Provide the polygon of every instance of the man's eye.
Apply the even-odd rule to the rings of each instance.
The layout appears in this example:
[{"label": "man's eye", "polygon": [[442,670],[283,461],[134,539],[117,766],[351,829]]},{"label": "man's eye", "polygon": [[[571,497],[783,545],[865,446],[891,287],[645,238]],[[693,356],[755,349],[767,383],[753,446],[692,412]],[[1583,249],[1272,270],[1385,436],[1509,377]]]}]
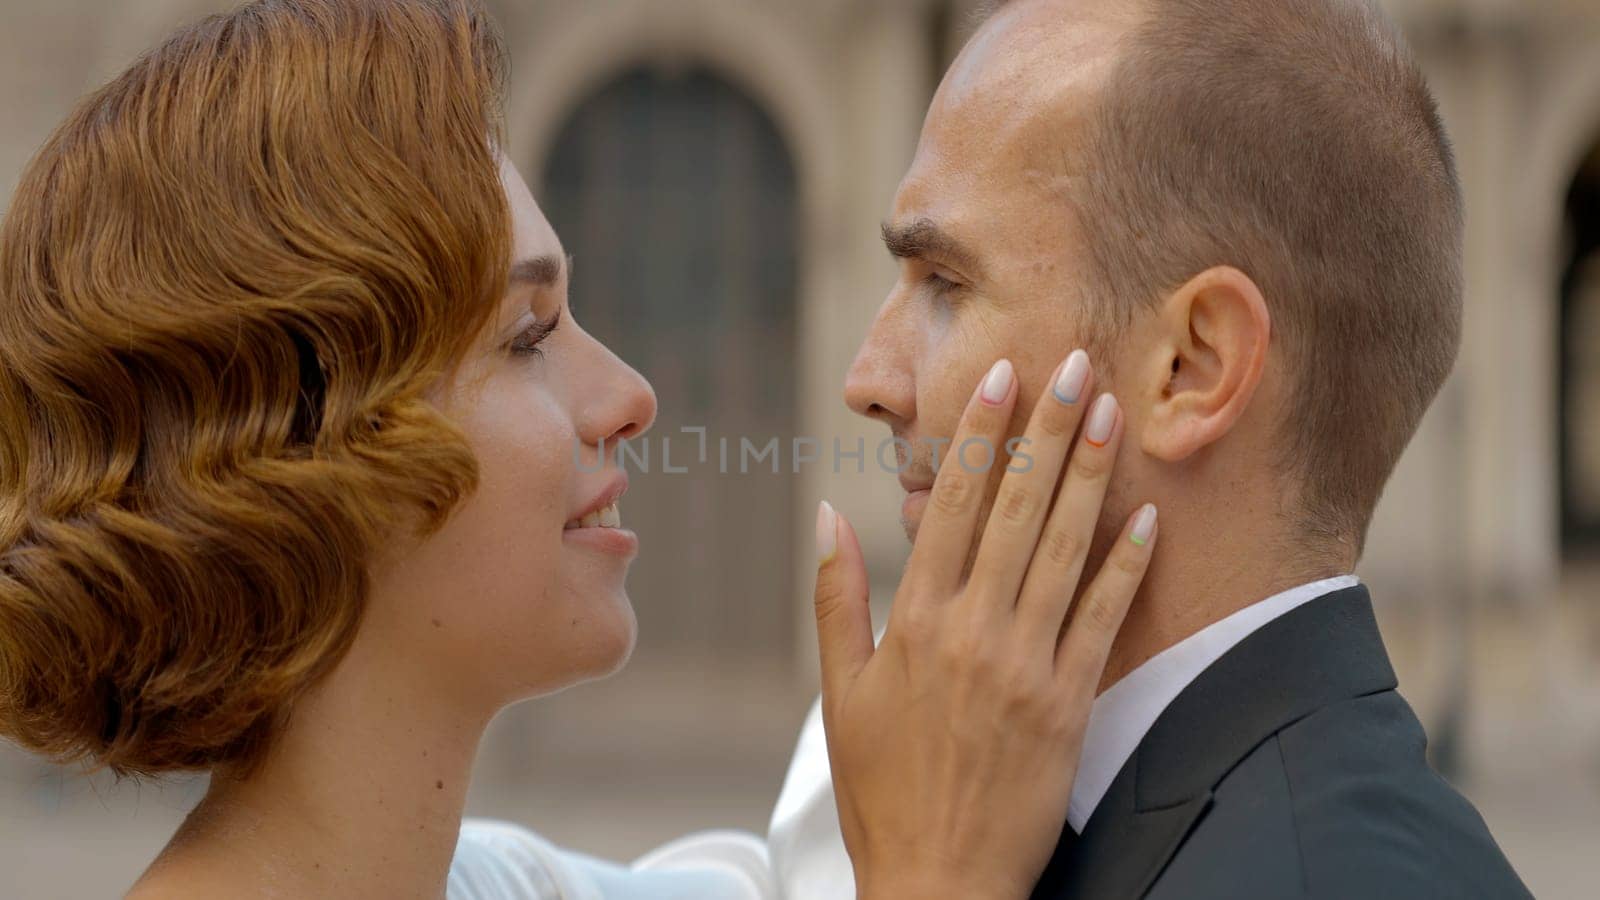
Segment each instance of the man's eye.
[{"label": "man's eye", "polygon": [[931,273],[923,279],[923,284],[936,296],[942,296],[963,286],[936,273]]},{"label": "man's eye", "polygon": [[526,330],[513,341],[509,349],[515,355],[542,357],[543,353],[540,345],[557,330],[562,319],[559,313],[547,321],[536,323]]}]

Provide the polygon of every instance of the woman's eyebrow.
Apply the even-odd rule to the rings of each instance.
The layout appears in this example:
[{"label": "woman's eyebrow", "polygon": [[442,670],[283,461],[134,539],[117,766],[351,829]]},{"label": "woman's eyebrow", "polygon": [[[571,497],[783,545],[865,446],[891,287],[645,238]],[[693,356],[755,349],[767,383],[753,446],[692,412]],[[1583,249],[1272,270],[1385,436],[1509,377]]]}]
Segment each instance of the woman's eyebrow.
[{"label": "woman's eyebrow", "polygon": [[560,283],[564,270],[570,268],[571,256],[566,257],[552,254],[519,261],[510,269],[510,283],[515,284],[529,284],[539,287],[552,287]]}]

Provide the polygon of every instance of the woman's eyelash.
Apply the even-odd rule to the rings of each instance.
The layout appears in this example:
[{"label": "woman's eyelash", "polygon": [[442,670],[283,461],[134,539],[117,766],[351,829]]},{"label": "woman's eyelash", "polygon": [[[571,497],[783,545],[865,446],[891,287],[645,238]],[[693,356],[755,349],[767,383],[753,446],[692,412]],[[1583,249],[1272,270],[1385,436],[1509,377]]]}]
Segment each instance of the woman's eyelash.
[{"label": "woman's eyelash", "polygon": [[543,352],[539,345],[554,333],[561,323],[561,315],[559,312],[549,320],[536,323],[521,334],[511,345],[510,350],[515,354],[542,357]]}]

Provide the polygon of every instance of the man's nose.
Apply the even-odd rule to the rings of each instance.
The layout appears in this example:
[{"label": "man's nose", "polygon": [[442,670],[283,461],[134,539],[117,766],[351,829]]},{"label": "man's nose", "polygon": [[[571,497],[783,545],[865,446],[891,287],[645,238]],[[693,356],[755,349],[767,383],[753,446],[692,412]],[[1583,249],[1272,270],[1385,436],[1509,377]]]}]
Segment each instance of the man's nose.
[{"label": "man's nose", "polygon": [[847,374],[844,394],[847,405],[858,414],[890,424],[910,422],[915,417],[915,378],[905,340],[893,328],[890,304],[886,303],[876,319]]}]

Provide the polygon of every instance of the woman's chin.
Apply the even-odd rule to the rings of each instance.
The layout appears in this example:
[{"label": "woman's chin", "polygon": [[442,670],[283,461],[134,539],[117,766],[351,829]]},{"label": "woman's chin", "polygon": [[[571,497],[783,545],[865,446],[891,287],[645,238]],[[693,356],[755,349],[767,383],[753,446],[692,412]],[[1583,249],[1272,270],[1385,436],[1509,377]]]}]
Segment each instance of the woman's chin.
[{"label": "woman's chin", "polygon": [[526,666],[506,702],[515,703],[552,695],[582,684],[607,678],[621,670],[632,655],[637,639],[637,618],[625,592],[620,590],[603,597],[586,598],[581,611],[571,611],[554,627],[512,641],[519,646],[515,656],[519,668]]},{"label": "woman's chin", "polygon": [[606,678],[619,672],[631,657],[637,643],[638,627],[636,614],[625,591],[619,590],[614,595],[597,604],[604,612],[598,610],[588,622],[580,622],[583,631],[573,633],[574,667],[575,683]]},{"label": "woman's chin", "polygon": [[624,668],[631,657],[637,644],[638,627],[636,614],[627,595],[623,592],[617,602],[619,620],[611,635],[612,640],[608,648],[610,652],[603,655],[609,662],[591,678],[604,678],[615,674]]}]

